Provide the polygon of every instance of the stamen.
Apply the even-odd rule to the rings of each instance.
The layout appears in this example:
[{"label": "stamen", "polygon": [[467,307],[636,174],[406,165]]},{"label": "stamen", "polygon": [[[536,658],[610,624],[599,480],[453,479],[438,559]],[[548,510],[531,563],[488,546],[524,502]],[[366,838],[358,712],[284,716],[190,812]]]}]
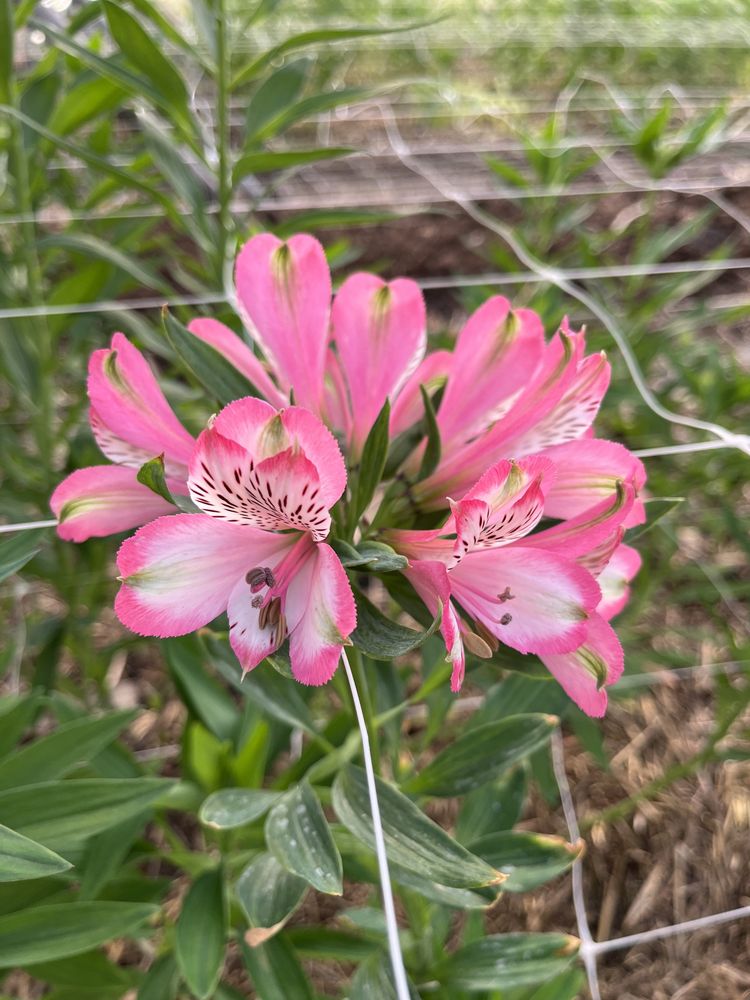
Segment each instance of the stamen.
[{"label": "stamen", "polygon": [[463,635],[463,641],[467,648],[475,655],[481,658],[488,659],[492,657],[492,650],[488,643],[479,635],[471,631],[466,631]]},{"label": "stamen", "polygon": [[286,637],[287,633],[287,626],[286,619],[283,613],[279,609],[279,615],[274,636],[274,641],[277,647],[281,645]]},{"label": "stamen", "polygon": [[275,578],[272,570],[268,567],[255,567],[247,573],[245,578],[251,589],[251,593],[257,593],[265,587],[271,587],[275,586]]},{"label": "stamen", "polygon": [[477,634],[489,647],[492,652],[497,652],[499,648],[499,640],[479,621],[477,619],[474,623],[475,630]]},{"label": "stamen", "polygon": [[516,597],[511,592],[509,587],[506,587],[503,593],[497,595],[497,599],[502,603],[503,603],[509,600],[512,600]]},{"label": "stamen", "polygon": [[264,599],[261,595],[256,595],[258,596],[253,597],[251,601],[251,606],[256,609],[262,607]]},{"label": "stamen", "polygon": [[513,615],[506,613],[501,617],[500,622],[501,625],[505,625],[509,624],[512,620]]}]

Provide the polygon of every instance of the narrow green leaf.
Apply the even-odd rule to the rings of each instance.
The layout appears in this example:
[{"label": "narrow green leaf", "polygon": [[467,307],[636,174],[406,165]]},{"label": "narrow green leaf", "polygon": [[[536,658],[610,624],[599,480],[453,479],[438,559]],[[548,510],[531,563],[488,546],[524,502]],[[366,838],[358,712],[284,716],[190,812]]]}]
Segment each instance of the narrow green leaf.
[{"label": "narrow green leaf", "polygon": [[[504,877],[488,864],[464,848],[424,814],[413,802],[395,788],[377,778],[376,783],[388,856],[394,863],[442,885],[459,888],[467,888],[496,884]],[[352,834],[373,850],[374,835],[365,773],[349,764],[339,772],[333,786],[333,806],[340,820]]]},{"label": "narrow green leaf", "polygon": [[9,103],[11,99],[14,61],[14,44],[15,30],[13,14],[13,6],[11,0],[0,0],[0,103]]},{"label": "narrow green leaf", "polygon": [[164,644],[169,668],[183,701],[194,715],[221,741],[232,740],[236,734],[240,718],[239,711],[229,695],[223,688],[204,668],[205,657],[199,642],[194,636],[171,638]]},{"label": "narrow green leaf", "polygon": [[422,396],[425,414],[425,423],[427,439],[425,448],[417,479],[420,481],[430,476],[436,469],[440,461],[441,453],[441,442],[434,404],[425,387],[420,384],[420,392]]},{"label": "narrow green leaf", "polygon": [[433,969],[434,976],[443,986],[455,990],[478,991],[507,990],[534,985],[543,982],[565,970],[578,952],[579,939],[563,934],[507,934],[489,936],[471,943],[455,952]]},{"label": "narrow green leaf", "polygon": [[260,395],[251,383],[221,354],[211,346],[191,333],[165,309],[162,314],[165,333],[169,342],[184,365],[198,381],[220,404],[225,405],[239,398],[249,395]]},{"label": "narrow green leaf", "polygon": [[241,948],[243,959],[252,979],[257,995],[264,1000],[315,1000],[312,990],[293,949],[282,933],[274,936],[263,944],[252,948],[242,941]]},{"label": "narrow green leaf", "polygon": [[115,938],[126,937],[136,931],[159,910],[154,906],[119,902],[68,902],[63,904],[43,905],[0,917],[0,968],[13,968],[56,959],[85,952]]},{"label": "narrow green leaf", "polygon": [[265,832],[268,848],[277,860],[289,871],[297,875],[321,892],[338,895],[342,892],[342,862],[320,803],[312,789],[305,780],[283,795],[281,800],[272,808],[265,825]]},{"label": "narrow green leaf", "polygon": [[582,840],[577,844],[571,844],[558,837],[544,835],[523,831],[512,831],[508,830],[485,835],[469,843],[469,849],[509,877],[503,884],[504,891],[525,892],[534,889],[569,869],[582,854],[584,847]]},{"label": "narrow green leaf", "polygon": [[354,104],[372,98],[383,88],[365,87],[345,87],[340,89],[311,95],[287,107],[257,130],[252,137],[254,142],[266,142],[296,123],[342,106]]},{"label": "narrow green leaf", "polygon": [[432,759],[420,773],[413,776],[402,787],[408,794],[447,796],[462,795],[491,781],[547,742],[558,721],[554,716],[531,714],[514,716],[467,731]]},{"label": "narrow green leaf", "polygon": [[528,1000],[578,1000],[582,994],[586,979],[584,971],[580,968],[570,968],[536,990]]},{"label": "narrow green leaf", "polygon": [[354,587],[354,593],[357,609],[357,626],[351,636],[353,643],[370,657],[381,660],[389,660],[408,653],[421,646],[423,642],[439,628],[441,616],[436,616],[428,630],[422,632],[403,626],[385,617],[358,589]]},{"label": "narrow green leaf", "polygon": [[102,779],[88,779],[46,782],[0,792],[0,822],[12,823],[17,831],[52,848],[61,848],[62,843],[92,836],[120,822],[137,811],[142,811],[164,795],[174,784],[166,779],[139,778],[118,780]]},{"label": "narrow green leaf", "polygon": [[354,482],[353,494],[351,502],[351,516],[353,524],[357,524],[362,514],[369,504],[382,477],[388,452],[389,441],[390,402],[387,397],[366,439]]},{"label": "narrow green leaf", "polygon": [[245,936],[245,941],[252,947],[257,947],[278,932],[289,917],[299,905],[308,889],[308,882],[283,868],[272,854],[262,853],[244,870],[235,887],[236,895],[252,929]]},{"label": "narrow green leaf", "polygon": [[95,899],[108,883],[121,873],[123,864],[132,847],[135,840],[142,832],[150,818],[150,812],[146,810],[129,816],[123,821],[88,840],[85,853],[77,867],[82,873],[79,891],[79,899]]},{"label": "narrow green leaf", "polygon": [[99,77],[87,77],[65,90],[61,95],[47,123],[50,129],[62,136],[68,135],[100,115],[113,110],[121,104],[126,92],[117,84]]},{"label": "narrow green leaf", "polygon": [[268,811],[281,797],[281,793],[260,789],[238,788],[225,788],[217,791],[208,796],[201,807],[199,817],[202,823],[215,829],[233,829],[250,824],[265,815]]},{"label": "narrow green leaf", "polygon": [[47,736],[32,742],[0,760],[0,791],[62,777],[81,765],[87,763],[114,740],[117,736],[136,716],[137,712],[131,710],[107,715],[95,719],[81,718],[64,724]]},{"label": "narrow green leaf", "polygon": [[188,97],[186,86],[179,73],[174,66],[164,54],[163,48],[158,45],[131,14],[118,4],[108,0],[101,1],[112,36],[121,51],[132,64],[149,79],[157,91],[165,101],[182,109],[187,109]]},{"label": "narrow green leaf", "polygon": [[18,533],[0,542],[0,582],[14,574],[24,567],[41,549],[42,542],[47,533],[47,529],[30,529]]},{"label": "narrow green leaf", "polygon": [[0,701],[0,753],[3,757],[11,751],[28,727],[43,701],[42,697],[39,693],[35,692],[20,698],[8,697]]},{"label": "narrow green leaf", "polygon": [[133,970],[119,967],[111,962],[101,951],[91,950],[80,954],[29,966],[25,969],[31,976],[59,987],[84,990],[114,991],[119,998],[133,983]]},{"label": "narrow green leaf", "polygon": [[265,79],[249,100],[246,113],[245,132],[246,149],[261,129],[280,114],[297,99],[305,83],[310,63],[308,59],[300,59],[281,67]]},{"label": "narrow green leaf", "polygon": [[202,1000],[212,997],[221,976],[226,946],[227,919],[222,874],[218,868],[203,874],[194,882],[183,902],[176,926],[175,939],[175,950],[178,966],[191,992]]},{"label": "narrow green leaf", "polygon": [[[385,952],[381,951],[369,957],[361,963],[352,980],[348,995],[351,1000],[398,1000],[389,957]],[[411,1000],[419,1000],[419,995],[414,988],[412,982],[408,982],[409,993]]]},{"label": "narrow green leaf", "polygon": [[0,826],[0,882],[13,882],[34,879],[56,874],[69,869],[72,864],[50,850],[4,826]]},{"label": "narrow green leaf", "polygon": [[686,497],[659,497],[646,499],[647,522],[629,530],[626,535],[626,543],[631,544],[648,532],[675,508],[685,501]]},{"label": "narrow green leaf", "polygon": [[174,955],[171,951],[155,959],[145,976],[138,991],[137,1000],[175,1000],[179,984],[179,972]]},{"label": "narrow green leaf", "polygon": [[408,559],[395,552],[393,548],[385,543],[374,541],[362,541],[355,546],[340,539],[331,538],[328,543],[334,548],[342,563],[347,568],[367,567],[370,572],[396,572],[405,568],[408,564]]},{"label": "narrow green leaf", "polygon": [[281,151],[263,150],[249,152],[242,155],[233,167],[233,183],[237,185],[245,176],[293,168],[314,162],[350,155],[354,150],[348,147],[328,147],[317,149],[298,149]]},{"label": "narrow green leaf", "polygon": [[526,795],[527,785],[526,770],[522,767],[516,767],[488,785],[484,785],[465,796],[456,823],[455,831],[457,839],[466,844],[488,834],[510,829],[519,821]]},{"label": "narrow green leaf", "polygon": [[148,487],[151,491],[160,496],[168,502],[177,505],[170,491],[166,481],[164,461],[164,455],[161,454],[144,463],[137,472],[137,481]]},{"label": "narrow green leaf", "polygon": [[347,962],[357,962],[366,958],[379,948],[378,943],[357,933],[352,933],[333,928],[329,925],[323,926],[296,926],[285,930],[285,937],[303,958],[328,959]]}]

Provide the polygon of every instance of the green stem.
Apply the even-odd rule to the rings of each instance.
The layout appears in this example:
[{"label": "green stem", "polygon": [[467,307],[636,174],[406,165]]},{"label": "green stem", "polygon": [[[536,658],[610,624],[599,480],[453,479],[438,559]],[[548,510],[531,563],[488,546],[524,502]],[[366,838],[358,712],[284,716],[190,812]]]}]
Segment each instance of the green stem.
[{"label": "green stem", "polygon": [[219,243],[219,261],[220,279],[223,284],[232,221],[230,214],[230,202],[232,190],[231,179],[231,155],[229,122],[230,70],[227,40],[225,0],[216,0],[217,56],[217,141],[218,161]]},{"label": "green stem", "polygon": [[375,773],[380,774],[380,759],[379,742],[377,736],[377,728],[373,702],[369,685],[361,654],[357,647],[352,647],[350,655],[350,666],[360,697],[365,724],[370,742]]}]

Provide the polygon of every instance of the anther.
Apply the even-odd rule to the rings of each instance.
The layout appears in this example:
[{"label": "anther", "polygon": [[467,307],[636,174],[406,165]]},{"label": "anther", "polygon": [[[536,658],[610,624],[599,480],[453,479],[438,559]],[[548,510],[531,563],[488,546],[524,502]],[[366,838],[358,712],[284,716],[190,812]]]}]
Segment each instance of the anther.
[{"label": "anther", "polygon": [[257,567],[252,569],[247,573],[245,578],[253,593],[256,593],[266,586],[266,568]]},{"label": "anther", "polygon": [[261,607],[263,603],[264,599],[261,595],[256,595],[258,596],[253,597],[251,601],[251,606],[256,609]]},{"label": "anther", "polygon": [[506,587],[503,593],[497,595],[498,600],[503,603],[509,600],[513,600],[516,596],[511,593],[510,587]]},{"label": "anther", "polygon": [[500,644],[497,638],[489,632],[489,630],[480,621],[475,620],[474,625],[476,633],[489,647],[492,652],[497,652]]},{"label": "anther", "polygon": [[512,614],[506,613],[501,617],[500,622],[501,625],[505,625],[509,624],[512,620]]}]

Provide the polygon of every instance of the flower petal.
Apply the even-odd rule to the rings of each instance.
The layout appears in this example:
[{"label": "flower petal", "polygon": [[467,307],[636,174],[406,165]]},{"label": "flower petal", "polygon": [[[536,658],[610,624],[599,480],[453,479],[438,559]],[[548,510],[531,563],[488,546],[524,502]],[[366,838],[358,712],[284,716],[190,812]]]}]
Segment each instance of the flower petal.
[{"label": "flower petal", "polygon": [[457,536],[455,550],[457,559],[476,548],[502,546],[530,534],[543,515],[545,492],[554,476],[554,466],[547,458],[533,457],[516,461],[503,460],[491,467],[468,492],[462,500],[452,504]]},{"label": "flower petal", "polygon": [[423,386],[430,395],[445,383],[452,368],[453,354],[445,349],[429,353],[410,377],[404,384],[391,409],[390,430],[391,437],[395,437],[412,427],[424,417],[424,409],[420,387]]},{"label": "flower petal", "polygon": [[331,279],[323,248],[312,236],[297,234],[284,243],[271,234],[265,233],[254,237],[242,248],[236,262],[235,279],[240,313],[250,333],[258,341],[283,390],[293,388],[296,403],[320,413],[323,391],[323,377],[327,344],[331,293]]},{"label": "flower petal", "polygon": [[369,431],[387,398],[393,399],[422,359],[426,344],[426,317],[424,299],[418,285],[409,279],[397,279],[388,284],[375,275],[360,273],[348,277],[335,297],[332,310],[332,331],[341,365],[348,387],[353,419],[351,444],[355,455],[359,454]]},{"label": "flower petal", "polygon": [[621,483],[614,493],[577,515],[536,533],[525,540],[524,545],[531,547],[554,551],[568,558],[578,559],[587,555],[609,540],[628,517],[635,499],[635,488],[629,483]]},{"label": "flower petal", "polygon": [[623,610],[629,599],[630,593],[629,583],[639,571],[642,562],[640,554],[634,549],[624,544],[620,544],[605,567],[598,579],[599,584],[602,591],[602,599],[597,609],[598,613],[608,621]]},{"label": "flower petal", "polygon": [[273,567],[293,543],[293,537],[263,531],[244,525],[231,524],[203,514],[179,514],[152,521],[123,543],[118,553],[118,566],[123,583],[115,601],[116,613],[123,624],[138,634],[164,637],[186,634],[205,625],[227,608],[229,597],[238,580],[250,570],[260,566]]},{"label": "flower petal", "polygon": [[320,483],[320,497],[326,507],[330,507],[341,497],[346,485],[346,467],[336,439],[315,415],[302,408],[293,406],[277,411],[264,402],[253,397],[247,397],[229,404],[216,416],[213,426],[218,433],[242,446],[256,463],[291,448],[302,453],[315,467]]},{"label": "flower petal", "polygon": [[238,524],[242,523],[269,530],[287,529],[310,530],[316,539],[323,539],[330,529],[331,517],[320,495],[321,484],[315,467],[306,456],[290,447],[256,463],[250,453],[235,442],[219,433],[214,426],[200,435],[191,463],[188,483],[192,499],[201,510],[215,518]]},{"label": "flower petal", "polygon": [[[552,459],[557,469],[557,476],[546,497],[545,514],[555,518],[570,518],[582,513],[605,498],[610,498],[616,493],[618,481],[632,484],[637,493],[644,486],[646,475],[642,462],[620,444],[600,439],[583,438],[547,449],[544,454]],[[628,525],[632,522],[635,504],[628,515]]]},{"label": "flower petal", "polygon": [[543,655],[541,659],[547,668],[579,708],[589,716],[602,717],[605,713],[608,701],[606,687],[615,683],[622,674],[624,666],[623,650],[613,629],[598,613],[589,618],[586,638],[580,647],[566,654],[558,655]]},{"label": "flower petal", "polygon": [[508,403],[527,382],[541,360],[544,349],[544,335],[541,321],[537,314],[527,309],[512,311],[510,302],[502,296],[493,296],[472,314],[458,336],[454,351],[451,373],[439,411],[439,423],[442,441],[448,442],[457,437],[464,441],[490,426],[507,407]]},{"label": "flower petal", "polygon": [[500,549],[481,549],[470,553],[450,571],[451,587],[454,597],[464,609],[500,641],[524,653],[565,653],[575,648],[585,640],[587,619],[600,600],[600,590],[592,576],[585,569],[558,555],[514,544]]},{"label": "flower petal", "polygon": [[451,689],[455,694],[461,689],[465,672],[465,653],[459,621],[451,601],[450,580],[444,563],[416,560],[403,572],[434,618],[441,609],[442,615],[440,630],[446,645],[447,660],[453,664],[451,676]]},{"label": "flower petal", "polygon": [[92,537],[101,537],[131,529],[175,510],[174,506],[137,481],[135,469],[116,465],[104,465],[80,469],[71,474],[57,486],[50,500],[50,506],[59,522],[57,530],[60,537],[68,541],[81,542]]},{"label": "flower petal", "polygon": [[241,665],[244,672],[251,670],[280,646],[285,638],[285,633],[280,626],[282,619],[274,617],[273,622],[269,622],[266,614],[263,628],[260,627],[261,608],[252,603],[258,599],[243,575],[233,589],[229,597],[227,610],[229,625],[229,633],[230,643]]},{"label": "flower petal", "polygon": [[293,675],[302,683],[313,685],[323,685],[332,677],[337,667],[343,644],[356,626],[356,609],[350,585],[345,571],[334,551],[327,544],[318,544],[290,581],[285,600],[285,611],[290,638],[290,658]]},{"label": "flower petal", "polygon": [[243,374],[269,403],[277,407],[288,405],[289,400],[275,385],[268,374],[265,367],[248,346],[236,333],[224,324],[212,318],[206,317],[192,320],[187,327],[190,332],[211,346],[221,354]]},{"label": "flower petal", "polygon": [[92,354],[89,365],[88,392],[96,418],[108,429],[114,437],[128,443],[150,458],[163,453],[168,472],[175,475],[184,474],[195,441],[181,424],[171,409],[143,355],[120,332],[113,335],[111,349],[97,350]]}]

